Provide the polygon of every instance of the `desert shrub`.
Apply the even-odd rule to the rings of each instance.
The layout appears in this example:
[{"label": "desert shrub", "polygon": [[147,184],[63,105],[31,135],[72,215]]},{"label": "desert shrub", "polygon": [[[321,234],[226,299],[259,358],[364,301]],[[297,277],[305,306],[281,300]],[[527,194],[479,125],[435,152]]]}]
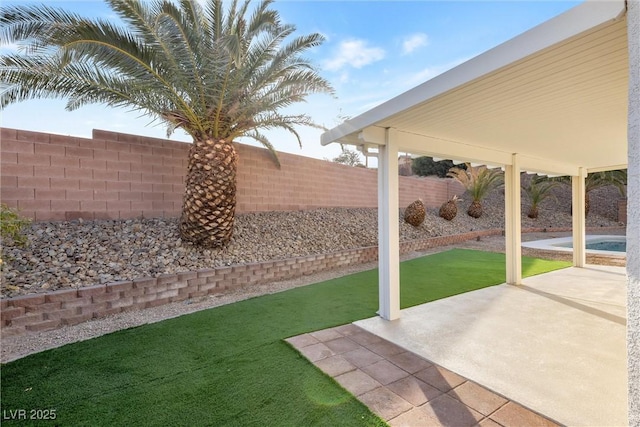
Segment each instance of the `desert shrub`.
[{"label": "desert shrub", "polygon": [[[448,172],[454,165],[451,160],[434,161],[432,157],[423,156],[413,159],[412,166],[413,173],[419,176],[432,176],[434,175],[443,178],[447,177]],[[458,168],[466,169],[466,165],[459,165]]]},{"label": "desert shrub", "polygon": [[336,157],[332,160],[334,162],[356,167],[366,167],[361,161],[360,153],[354,150],[351,150],[344,148],[341,154]]},{"label": "desert shrub", "polygon": [[21,216],[15,211],[3,203],[0,207],[0,235],[3,245],[6,243],[22,246],[26,244],[26,237],[23,231],[24,227],[30,223],[30,220]]}]

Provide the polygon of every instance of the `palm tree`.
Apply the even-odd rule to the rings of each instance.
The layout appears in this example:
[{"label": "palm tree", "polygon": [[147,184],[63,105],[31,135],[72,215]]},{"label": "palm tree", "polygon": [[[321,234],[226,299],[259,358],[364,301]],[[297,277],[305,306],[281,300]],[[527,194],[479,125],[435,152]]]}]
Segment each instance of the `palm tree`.
[{"label": "palm tree", "polygon": [[206,247],[223,246],[232,237],[235,213],[237,155],[233,143],[238,137],[249,137],[258,141],[272,153],[277,164],[274,147],[261,130],[283,127],[301,141],[294,125],[316,126],[307,114],[282,114],[282,109],[303,100],[311,93],[333,93],[331,86],[301,54],[324,42],[320,34],[292,37],[296,26],[281,23],[278,12],[270,8],[271,0],[264,0],[249,11],[250,0],[223,5],[223,0],[206,0],[206,4],[191,0],[105,0],[122,23],[99,19],[89,19],[45,5],[4,6],[0,19],[0,43],[23,46],[21,52],[0,57],[0,106],[35,98],[67,98],[66,110],[74,110],[92,102],[114,107],[127,107],[144,113],[168,126],[168,136],[178,127],[194,138],[189,157],[180,227],[181,239]]},{"label": "palm tree", "polygon": [[551,190],[559,184],[543,176],[534,176],[527,186],[522,186],[525,193],[531,200],[531,205],[527,217],[534,219],[538,218],[539,212],[538,205],[548,197],[552,196]]},{"label": "palm tree", "polygon": [[[585,179],[585,217],[589,214],[590,208],[590,198],[589,194],[592,190],[611,185],[617,188],[620,194],[620,195],[624,197],[626,192],[627,178],[627,169],[623,169],[619,170],[605,171],[589,173]],[[554,179],[567,185],[571,185],[571,178],[567,176],[563,176]]]},{"label": "palm tree", "polygon": [[483,213],[483,208],[481,202],[484,197],[491,191],[499,186],[503,183],[503,173],[498,169],[489,169],[485,166],[472,167],[468,162],[465,169],[457,167],[452,167],[446,175],[460,182],[471,195],[472,202],[467,211],[468,215],[474,218],[479,218]]}]

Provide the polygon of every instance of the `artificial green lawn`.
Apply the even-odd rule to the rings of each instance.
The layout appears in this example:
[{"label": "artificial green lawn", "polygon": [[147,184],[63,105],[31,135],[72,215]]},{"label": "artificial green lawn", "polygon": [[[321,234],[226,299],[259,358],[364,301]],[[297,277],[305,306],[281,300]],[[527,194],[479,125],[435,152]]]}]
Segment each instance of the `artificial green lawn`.
[{"label": "artificial green lawn", "polygon": [[[1,380],[3,425],[29,425],[36,422],[19,421],[15,424],[5,418],[18,409],[56,409],[56,422],[44,421],[39,425],[133,426],[272,425],[309,426],[385,425],[382,421],[332,380],[318,370],[285,342],[285,338],[374,316],[377,309],[377,270],[371,270],[313,285],[264,296],[152,324],[113,333],[105,336],[32,355],[2,366]],[[401,306],[406,307],[505,282],[505,256],[501,254],[464,250],[452,250],[401,263]],[[526,258],[523,262],[523,275],[528,276],[566,267],[570,263]]]}]

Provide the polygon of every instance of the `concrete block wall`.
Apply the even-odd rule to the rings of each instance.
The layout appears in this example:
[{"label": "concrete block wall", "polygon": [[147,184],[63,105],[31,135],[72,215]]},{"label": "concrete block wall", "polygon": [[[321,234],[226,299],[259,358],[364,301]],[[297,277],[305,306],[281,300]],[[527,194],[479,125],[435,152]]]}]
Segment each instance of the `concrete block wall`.
[{"label": "concrete block wall", "polygon": [[182,203],[183,181],[188,145],[180,142],[95,131],[92,139],[79,138],[19,130],[2,128],[0,135],[1,163],[0,175],[1,179],[0,200],[10,207],[18,209],[23,215],[38,220],[111,219],[138,217],[156,217],[178,213]]},{"label": "concrete block wall", "polygon": [[[174,217],[179,215],[182,204],[187,157],[190,144],[181,142],[96,130],[90,139],[3,128],[0,133],[1,177],[0,200],[26,216],[36,220],[110,219],[144,217]],[[330,162],[284,153],[278,154],[282,167],[278,170],[266,149],[241,144],[237,144],[239,159],[237,187],[237,213],[310,209],[325,207],[377,207],[377,170],[351,167]],[[462,193],[462,187],[451,179],[400,177],[400,206],[404,207],[420,197],[430,207],[437,207],[453,195]]]},{"label": "concrete block wall", "polygon": [[[377,207],[377,170],[353,167],[287,153],[279,153],[281,168],[277,168],[266,150],[246,145],[238,144],[239,163],[238,170],[237,206],[238,212],[248,212],[282,210],[297,210],[327,207]],[[461,195],[464,190],[460,184],[451,179],[408,177],[399,178],[399,205],[404,207],[419,198],[429,207],[438,207],[455,194]]]}]

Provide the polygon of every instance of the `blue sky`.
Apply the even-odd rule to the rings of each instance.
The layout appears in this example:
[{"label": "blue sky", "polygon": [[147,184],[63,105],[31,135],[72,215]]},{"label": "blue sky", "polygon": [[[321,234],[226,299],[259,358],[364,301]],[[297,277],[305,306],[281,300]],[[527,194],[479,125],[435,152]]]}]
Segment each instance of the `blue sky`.
[{"label": "blue sky", "polygon": [[[283,20],[296,25],[298,35],[319,32],[326,37],[325,43],[307,55],[336,89],[336,99],[323,95],[314,95],[303,103],[290,108],[291,112],[306,112],[318,123],[330,128],[340,124],[342,117],[353,117],[563,12],[580,3],[575,1],[300,1],[282,0],[272,6],[279,11]],[[88,106],[69,113],[64,108],[65,102],[57,100],[35,100],[12,105],[1,111],[0,124],[6,127],[85,137],[90,137],[93,128],[162,138],[166,137],[166,128],[135,112],[98,105]],[[277,150],[316,158],[333,158],[340,153],[340,147],[335,144],[325,147],[320,146],[320,129],[298,128],[304,142],[301,150],[292,134],[279,131],[266,133]],[[46,3],[89,16],[110,17],[111,11],[100,1],[77,0],[73,1],[50,1]],[[189,141],[189,136],[178,130],[169,139]]]}]

